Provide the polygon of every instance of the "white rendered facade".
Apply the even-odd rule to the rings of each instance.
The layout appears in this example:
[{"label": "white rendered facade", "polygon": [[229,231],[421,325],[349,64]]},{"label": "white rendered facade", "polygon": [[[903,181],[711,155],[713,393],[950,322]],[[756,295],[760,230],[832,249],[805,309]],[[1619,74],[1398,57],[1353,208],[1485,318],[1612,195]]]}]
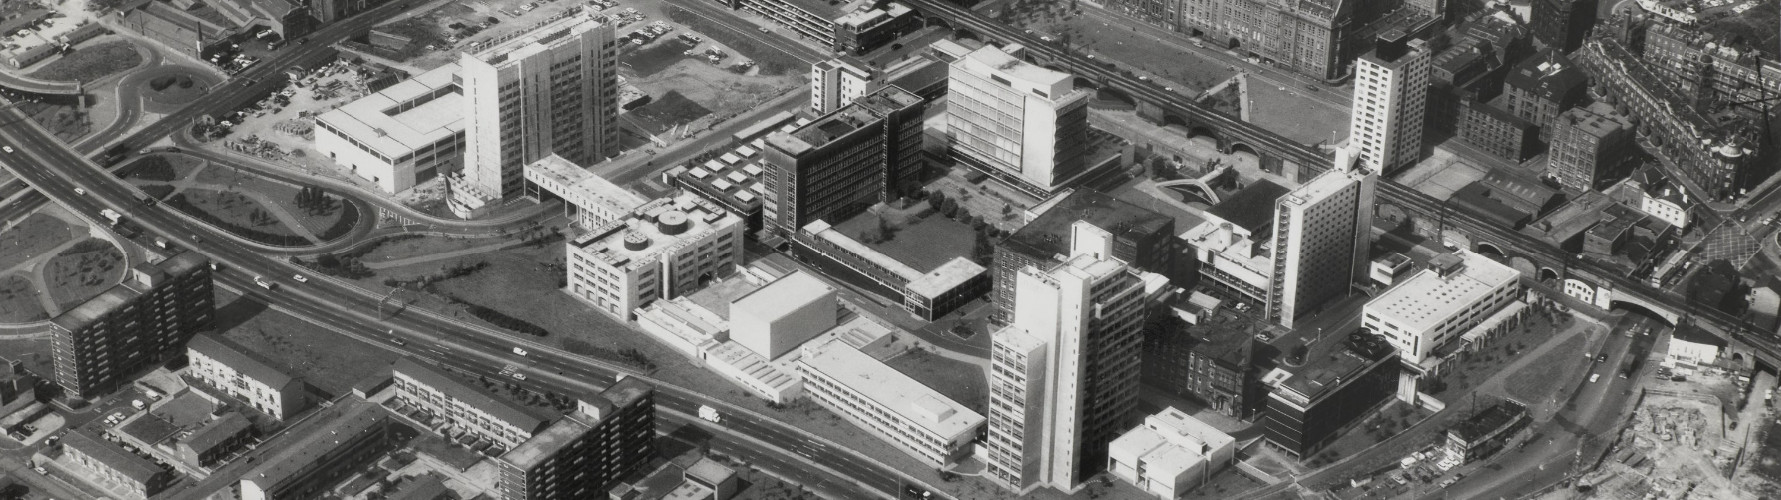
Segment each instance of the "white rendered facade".
[{"label": "white rendered facade", "polygon": [[634,310],[659,298],[673,298],[692,292],[707,282],[731,274],[741,262],[744,224],[739,217],[693,194],[683,192],[671,198],[658,199],[645,204],[624,217],[567,241],[568,291],[571,295],[620,320],[627,321],[633,318]]},{"label": "white rendered facade", "polygon": [[450,207],[460,217],[478,217],[500,202],[522,195],[523,166],[554,153],[577,165],[592,165],[618,152],[616,45],[612,25],[598,22],[585,14],[551,21],[522,35],[493,45],[478,52],[461,54],[459,65],[466,126],[465,166],[461,175],[452,177]]},{"label": "white rendered facade", "polygon": [[1018,273],[1014,323],[993,334],[987,475],[995,484],[1021,493],[1043,485],[1070,492],[1105,467],[1107,446],[1124,427],[1137,398],[1140,336],[1149,291],[1165,279],[1158,275],[1135,276],[1124,262],[1077,251],[1075,256],[1047,271],[1029,266]]},{"label": "white rendered facade", "polygon": [[641,196],[555,154],[551,154],[525,166],[523,173],[529,196],[540,196],[545,193],[564,200],[565,215],[579,227],[592,228],[623,216],[648,201]]},{"label": "white rendered facade", "polygon": [[1520,297],[1519,271],[1476,253],[1460,252],[1450,262],[1444,257],[1369,301],[1363,308],[1362,326],[1384,337],[1399,350],[1400,357],[1408,364],[1419,364],[1427,358],[1430,352],[1454,340]]},{"label": "white rendered facade", "polygon": [[939,466],[950,464],[970,454],[971,444],[986,421],[982,415],[905,375],[838,339],[803,347],[797,366],[803,378],[805,394],[826,408],[930,465]]},{"label": "white rendered facade", "polygon": [[836,290],[806,272],[798,271],[787,275],[734,301],[729,309],[730,339],[769,360],[777,359],[838,324],[838,303]]},{"label": "white rendered facade", "polygon": [[811,89],[811,109],[818,115],[824,115],[844,107],[865,94],[872,77],[870,70],[845,59],[833,59],[820,62],[812,66],[810,83]]},{"label": "white rendered facade", "polygon": [[1213,473],[1234,460],[1236,439],[1172,406],[1158,413],[1146,417],[1142,425],[1124,433],[1110,445],[1108,470],[1112,475],[1164,500],[1176,499],[1201,484]]},{"label": "white rendered facade", "polygon": [[319,152],[355,176],[373,183],[386,193],[401,193],[422,182],[457,171],[462,165],[465,143],[462,94],[455,81],[459,66],[447,64],[322,114],[316,118],[315,145]]},{"label": "white rendered facade", "polygon": [[[1043,198],[1087,172],[1086,160],[1088,91],[1075,89],[1071,75],[1024,62],[1003,49],[987,45],[951,63],[948,86],[947,131],[955,158],[1005,182]],[[1018,45],[1006,49],[1018,53]]]},{"label": "white rendered facade", "polygon": [[1347,293],[1351,283],[1368,279],[1370,268],[1369,259],[1374,198],[1378,171],[1356,165],[1351,144],[1349,149],[1338,151],[1334,167],[1280,198],[1276,203],[1272,253],[1273,267],[1268,294],[1268,316],[1271,321],[1290,328],[1299,314]]},{"label": "white rendered facade", "polygon": [[1359,156],[1367,169],[1388,174],[1416,160],[1420,154],[1426,103],[1431,71],[1431,52],[1421,40],[1411,40],[1403,47],[1394,47],[1387,41],[1379,42],[1380,48],[1356,60],[1349,144],[1360,148]]},{"label": "white rendered facade", "polygon": [[221,391],[278,420],[290,418],[308,407],[304,383],[230,345],[219,342],[208,334],[193,336],[187,344],[188,367],[184,373],[216,390]]}]

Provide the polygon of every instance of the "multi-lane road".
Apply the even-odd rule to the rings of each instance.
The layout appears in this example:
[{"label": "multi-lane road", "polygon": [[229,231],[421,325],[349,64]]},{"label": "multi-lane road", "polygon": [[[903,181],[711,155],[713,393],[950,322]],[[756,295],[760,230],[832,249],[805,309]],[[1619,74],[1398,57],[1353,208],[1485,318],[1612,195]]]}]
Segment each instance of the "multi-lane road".
[{"label": "multi-lane road", "polygon": [[[219,283],[252,290],[252,277],[261,276],[280,285],[276,290],[262,292],[280,306],[292,309],[301,317],[342,331],[373,337],[391,331],[412,340],[410,354],[456,365],[494,353],[509,352],[514,345],[528,345],[532,356],[513,360],[532,371],[601,386],[610,381],[622,370],[569,356],[490,330],[476,329],[435,315],[413,312],[383,319],[377,310],[378,294],[318,276],[300,284],[289,277],[304,271],[266,257],[207,228],[177,216],[161,206],[149,207],[137,203],[134,189],[71,150],[29,120],[17,119],[0,128],[0,143],[14,148],[14,154],[0,154],[0,164],[74,212],[95,220],[100,209],[108,208],[122,212],[150,233],[188,244],[220,264]],[[658,380],[651,380],[658,388],[658,405],[681,414],[696,414],[700,405],[712,406],[725,415],[723,426],[748,440],[727,442],[726,447],[754,449],[757,455],[803,456],[836,472],[830,477],[814,477],[811,485],[850,496],[894,496],[908,481],[902,474],[871,459],[774,420]],[[485,362],[477,367],[494,376],[501,365]],[[0,118],[18,118],[16,110],[6,110]],[[789,473],[810,468],[806,466],[785,469]],[[716,441],[732,439],[720,432]],[[668,411],[666,420],[673,423],[674,413]],[[75,193],[77,187],[84,188],[85,194]]]}]

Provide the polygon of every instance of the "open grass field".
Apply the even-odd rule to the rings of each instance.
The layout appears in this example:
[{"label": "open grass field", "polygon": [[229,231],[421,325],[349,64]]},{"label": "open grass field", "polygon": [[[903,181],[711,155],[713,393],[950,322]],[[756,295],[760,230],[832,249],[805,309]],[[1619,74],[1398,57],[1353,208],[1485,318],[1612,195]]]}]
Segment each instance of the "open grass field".
[{"label": "open grass field", "polygon": [[1544,401],[1564,386],[1560,381],[1577,366],[1582,356],[1585,342],[1585,335],[1575,335],[1548,351],[1538,359],[1528,364],[1520,370],[1510,374],[1503,382],[1504,389],[1507,395],[1519,401],[1528,402]]},{"label": "open grass field", "polygon": [[[141,95],[151,106],[157,109],[169,111],[198,100],[208,93],[209,89],[217,83],[213,76],[196,71],[177,67],[167,67],[164,74],[150,79],[143,83]],[[163,71],[160,67],[144,71]]]},{"label": "open grass field", "polygon": [[48,262],[42,273],[51,298],[58,307],[65,311],[97,295],[120,282],[123,277],[123,253],[109,242],[94,238],[87,238],[66,249]]},{"label": "open grass field", "polygon": [[61,219],[41,213],[36,213],[17,224],[0,232],[0,272],[12,269],[32,258],[41,255],[74,238],[74,229]]},{"label": "open grass field", "polygon": [[17,108],[47,129],[58,138],[64,141],[72,141],[88,134],[92,127],[85,112],[73,104],[38,102],[17,103]]},{"label": "open grass field", "polygon": [[1060,40],[1068,36],[1073,47],[1130,68],[1135,68],[1187,87],[1176,86],[1175,90],[1190,95],[1198,94],[1235,74],[1228,64],[1199,54],[1191,49],[1179,46],[1172,41],[1160,43],[1146,31],[1117,22],[1102,19],[1092,6],[1082,5],[1072,11],[1066,2],[1045,2],[1037,0],[1016,1],[1001,9],[1002,19]]},{"label": "open grass field", "polygon": [[222,220],[227,223],[270,234],[285,236],[296,236],[295,232],[270,215],[260,203],[238,192],[227,192],[208,189],[191,188],[181,192],[193,206]]},{"label": "open grass field", "polygon": [[122,71],[132,68],[144,61],[131,41],[119,40],[80,47],[56,60],[49,62],[29,75],[34,78],[55,81],[72,81],[89,82]]},{"label": "open grass field", "polygon": [[300,188],[230,168],[207,168],[199,172],[194,181],[218,186],[228,186],[230,191],[240,191],[260,193],[279,205],[281,209],[293,216],[310,232],[318,235],[326,231],[340,220],[345,211],[340,208],[337,195],[331,195],[336,201],[332,210],[314,212],[297,206],[296,198]]},{"label": "open grass field", "polygon": [[1272,86],[1257,79],[1250,79],[1247,86],[1250,100],[1248,121],[1301,143],[1311,144],[1341,140],[1347,136],[1350,119],[1348,110],[1335,108],[1306,96],[1307,91],[1303,88]]},{"label": "open grass field", "polygon": [[359,257],[362,262],[370,263],[440,254],[488,245],[499,241],[494,238],[451,238],[439,236],[424,236],[419,238],[392,240],[386,240],[381,243],[377,243],[375,248]]},{"label": "open grass field", "polygon": [[20,361],[24,364],[25,368],[35,374],[53,376],[53,357],[50,338],[17,340],[10,339],[0,340],[0,358]]},{"label": "open grass field", "polygon": [[948,358],[919,349],[914,349],[886,360],[886,364],[942,394],[946,395],[966,407],[982,413],[987,406],[987,384],[985,371],[978,366]]},{"label": "open grass field", "polygon": [[274,360],[289,373],[303,378],[311,385],[331,395],[340,395],[366,377],[384,370],[398,357],[394,352],[374,347],[286,314],[271,310],[257,298],[218,291],[217,324],[223,336],[268,359]]},{"label": "open grass field", "polygon": [[25,276],[15,274],[0,275],[0,322],[11,323],[19,323],[44,320],[49,318],[38,297],[38,291]]}]

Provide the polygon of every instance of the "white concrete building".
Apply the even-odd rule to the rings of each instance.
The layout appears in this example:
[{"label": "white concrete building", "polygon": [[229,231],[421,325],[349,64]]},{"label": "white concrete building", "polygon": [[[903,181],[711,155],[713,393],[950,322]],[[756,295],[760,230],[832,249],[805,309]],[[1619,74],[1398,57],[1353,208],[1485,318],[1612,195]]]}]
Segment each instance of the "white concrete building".
[{"label": "white concrete building", "polygon": [[1430,81],[1432,52],[1422,40],[1387,40],[1382,36],[1373,52],[1356,59],[1349,144],[1360,148],[1359,156],[1364,167],[1371,171],[1389,174],[1415,162],[1420,155],[1427,94]]},{"label": "white concrete building", "polygon": [[1024,62],[1017,56],[1024,48],[1015,44],[1005,49],[987,45],[950,64],[946,124],[953,157],[971,167],[1043,199],[1087,173],[1088,91],[1074,88],[1072,75]]},{"label": "white concrete building", "polygon": [[805,346],[797,363],[803,378],[806,394],[819,404],[924,462],[934,466],[947,465],[971,454],[972,442],[985,422],[984,416],[933,390],[838,339],[832,339],[827,342]]},{"label": "white concrete building", "polygon": [[246,350],[207,333],[193,336],[187,344],[188,367],[184,373],[213,390],[220,391],[280,421],[289,418],[309,407],[304,382],[283,372],[267,363],[250,355]]},{"label": "white concrete building", "polygon": [[1158,413],[1146,417],[1142,425],[1126,432],[1110,444],[1108,470],[1112,475],[1164,500],[1174,500],[1202,484],[1213,474],[1234,461],[1236,447],[1233,437],[1170,406]]},{"label": "white concrete building", "polygon": [[811,95],[811,108],[816,115],[825,115],[846,106],[865,94],[872,79],[873,72],[855,60],[838,58],[820,62],[812,66],[810,79]]},{"label": "white concrete building", "polygon": [[739,217],[694,194],[682,192],[673,197],[654,200],[639,207],[626,216],[567,241],[568,293],[607,314],[625,321],[632,319],[634,310],[656,299],[670,299],[693,291],[715,279],[732,274],[742,259],[744,223]]},{"label": "white concrete building", "polygon": [[1268,319],[1290,329],[1296,317],[1346,293],[1354,283],[1369,280],[1371,233],[1378,170],[1360,166],[1353,146],[1338,151],[1333,167],[1276,200],[1271,248],[1273,252],[1267,309]]},{"label": "white concrete building", "polygon": [[1431,261],[1429,267],[1411,276],[1398,285],[1376,296],[1363,307],[1362,326],[1384,337],[1399,350],[1400,356],[1407,364],[1420,364],[1433,351],[1459,337],[1520,297],[1520,273],[1514,269],[1478,254],[1464,251],[1457,254],[1444,254]]},{"label": "white concrete building", "polygon": [[617,153],[618,147],[616,48],[612,25],[595,21],[588,14],[580,14],[549,21],[527,32],[495,43],[474,53],[462,53],[459,61],[466,135],[465,162],[461,175],[451,177],[449,206],[456,215],[468,218],[482,215],[500,202],[522,196],[523,166],[554,153],[577,165],[593,165]]},{"label": "white concrete building", "polygon": [[1155,274],[1135,275],[1124,262],[1105,257],[1108,234],[1101,230],[1099,238],[1080,238],[1099,229],[1078,221],[1072,257],[1048,271],[1029,266],[1018,273],[1014,323],[992,334],[987,476],[998,485],[1022,494],[1042,485],[1070,492],[1106,467],[1108,445],[1124,428],[1137,401],[1140,333],[1151,294],[1166,288],[1167,279]]},{"label": "white concrete building", "polygon": [[836,290],[808,273],[797,271],[772,282],[734,301],[729,309],[730,339],[769,360],[777,359],[838,324],[838,303]]},{"label": "white concrete building", "polygon": [[1717,360],[1727,345],[1724,340],[1693,326],[1687,326],[1675,330],[1671,337],[1661,365],[1666,367],[1687,369],[1711,363]]},{"label": "white concrete building", "polygon": [[578,226],[584,228],[597,227],[625,215],[648,201],[633,191],[613,183],[598,175],[556,154],[552,154],[526,165],[523,172],[527,196],[543,200],[546,196],[564,200],[565,215]]},{"label": "white concrete building", "polygon": [[316,118],[315,145],[319,152],[356,177],[372,182],[387,193],[401,193],[418,184],[459,170],[463,164],[465,141],[464,98],[455,80],[459,67],[449,63],[325,113]]}]

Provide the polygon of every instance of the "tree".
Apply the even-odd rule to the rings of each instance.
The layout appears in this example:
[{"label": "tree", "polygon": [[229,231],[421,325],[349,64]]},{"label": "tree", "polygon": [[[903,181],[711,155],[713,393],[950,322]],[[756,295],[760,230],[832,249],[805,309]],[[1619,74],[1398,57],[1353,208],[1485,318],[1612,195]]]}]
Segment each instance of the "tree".
[{"label": "tree", "polygon": [[938,189],[929,192],[928,199],[930,205],[937,209],[941,207],[947,199],[947,197],[943,191]]},{"label": "tree", "polygon": [[1295,365],[1299,365],[1304,363],[1309,353],[1309,347],[1304,344],[1300,344],[1292,349],[1289,354],[1289,362]]},{"label": "tree", "polygon": [[941,214],[949,218],[951,218],[958,213],[959,209],[958,203],[956,200],[946,199],[940,208]]}]

